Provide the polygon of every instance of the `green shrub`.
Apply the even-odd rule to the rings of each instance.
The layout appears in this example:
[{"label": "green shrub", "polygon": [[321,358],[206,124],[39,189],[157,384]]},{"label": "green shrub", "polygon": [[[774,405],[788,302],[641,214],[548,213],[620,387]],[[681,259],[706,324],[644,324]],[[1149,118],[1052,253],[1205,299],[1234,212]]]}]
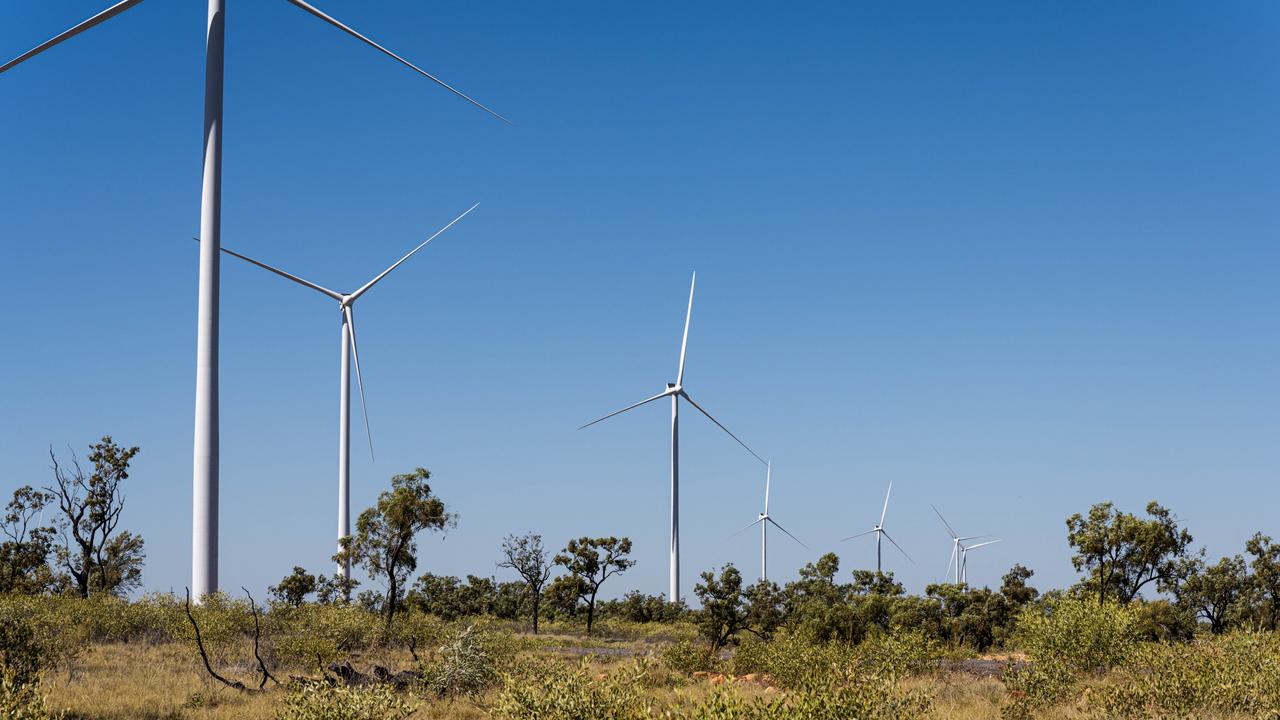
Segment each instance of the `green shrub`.
[{"label": "green shrub", "polygon": [[283,707],[277,714],[278,720],[402,720],[417,710],[414,703],[400,696],[391,687],[384,685],[354,686],[336,686],[318,681],[310,681],[292,687],[284,698]]},{"label": "green shrub", "polygon": [[1192,717],[1207,715],[1228,714],[1259,718],[1280,718],[1280,637],[1272,633],[1241,633],[1203,639],[1189,644],[1145,644],[1137,649],[1111,682],[1098,688],[1097,705],[1101,715],[1107,718]]},{"label": "green shrub", "polygon": [[856,648],[855,654],[862,671],[873,676],[895,681],[903,677],[922,674],[937,668],[942,654],[942,644],[934,637],[917,630],[899,630],[892,632],[872,635]]},{"label": "green shrub", "polygon": [[631,672],[611,674],[600,680],[592,679],[585,661],[574,668],[554,660],[534,659],[523,665],[519,671],[505,674],[502,679],[502,687],[491,710],[494,716],[503,720],[648,720],[652,715],[652,708],[642,693],[643,675],[648,671],[641,663]]},{"label": "green shrub", "polygon": [[891,680],[872,678],[854,682],[810,681],[784,696],[746,698],[733,687],[718,687],[701,701],[668,709],[663,715],[670,720],[910,720],[927,717],[932,710],[932,700],[922,692],[902,690]]},{"label": "green shrub", "polygon": [[487,631],[477,630],[476,625],[468,625],[437,650],[434,659],[424,663],[422,668],[423,684],[432,689],[439,697],[476,696],[497,683],[499,679],[493,639]]},{"label": "green shrub", "polygon": [[62,715],[49,712],[45,696],[41,692],[39,680],[19,682],[11,671],[0,671],[0,718],[7,720],[52,720]]},{"label": "green shrub", "polygon": [[1027,607],[1018,619],[1016,637],[1031,662],[1027,665],[1006,670],[1004,681],[1015,700],[1003,710],[1006,719],[1028,718],[1034,709],[1056,703],[1084,676],[1098,676],[1123,663],[1136,648],[1136,614],[1133,608],[1112,602],[1101,605],[1087,598],[1064,597],[1054,601]]},{"label": "green shrub", "polygon": [[660,661],[666,668],[675,672],[687,674],[700,671],[709,672],[717,670],[720,664],[719,658],[708,650],[705,645],[699,645],[687,640],[681,640],[663,646],[659,652]]},{"label": "green shrub", "polygon": [[815,677],[835,681],[843,681],[851,678],[860,661],[856,647],[839,641],[819,641],[808,635],[784,629],[775,634],[771,640],[746,642],[738,648],[730,664],[733,674],[764,673],[771,675],[776,683],[787,688],[798,688]]}]

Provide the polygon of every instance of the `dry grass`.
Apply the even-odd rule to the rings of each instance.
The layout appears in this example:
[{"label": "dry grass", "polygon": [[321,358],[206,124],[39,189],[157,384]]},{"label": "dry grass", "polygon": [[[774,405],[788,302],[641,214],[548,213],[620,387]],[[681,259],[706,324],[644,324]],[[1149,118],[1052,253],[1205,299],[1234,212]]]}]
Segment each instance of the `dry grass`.
[{"label": "dry grass", "polygon": [[[66,711],[68,719],[94,720],[273,720],[282,704],[284,690],[270,685],[265,693],[243,693],[226,688],[208,678],[194,649],[179,643],[154,644],[96,644],[70,667],[46,679],[52,708]],[[1006,688],[998,678],[974,676],[964,672],[949,672],[936,676],[908,679],[908,686],[928,692],[934,699],[933,719],[940,720],[998,720],[1007,701]],[[420,708],[412,717],[418,720],[476,720],[489,717],[484,711],[485,700],[440,701],[433,698],[419,698]],[[712,687],[705,681],[677,675],[669,685],[649,690],[659,706],[704,698]],[[1091,717],[1085,695],[1039,714],[1044,720],[1084,720]],[[394,668],[413,667],[408,653],[389,651],[352,659],[353,664],[364,671],[375,663]],[[217,668],[223,675],[254,685],[254,665],[248,658],[243,662]],[[592,673],[613,673],[630,662],[620,658],[598,657],[587,660]],[[312,668],[281,669],[282,680],[289,674],[316,675]],[[740,690],[749,696],[764,692],[762,687],[741,683]],[[559,650],[547,649],[538,654],[561,657]],[[1227,720],[1228,716],[1214,716],[1202,720]],[[635,650],[648,647],[639,641]]]}]

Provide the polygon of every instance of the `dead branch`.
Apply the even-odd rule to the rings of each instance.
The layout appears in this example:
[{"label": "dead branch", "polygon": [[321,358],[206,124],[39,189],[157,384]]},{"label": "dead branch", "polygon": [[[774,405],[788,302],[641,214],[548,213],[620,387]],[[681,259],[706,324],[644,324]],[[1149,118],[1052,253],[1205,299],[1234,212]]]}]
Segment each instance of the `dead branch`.
[{"label": "dead branch", "polygon": [[264,662],[259,653],[259,647],[260,631],[259,616],[254,599],[247,589],[243,585],[242,587],[251,604],[251,610],[254,620],[254,655],[258,663],[262,676],[258,689],[262,690],[269,678],[279,686],[280,682],[270,674]]},{"label": "dead branch", "polygon": [[201,634],[197,622],[192,614],[191,610],[190,589],[185,587],[186,593],[186,600],[185,605],[186,615],[192,625],[195,632],[195,637],[198,649],[206,669],[211,676],[226,686],[242,691],[247,691],[248,689],[244,684],[238,681],[231,681],[221,676],[213,669],[209,660],[203,644]]}]

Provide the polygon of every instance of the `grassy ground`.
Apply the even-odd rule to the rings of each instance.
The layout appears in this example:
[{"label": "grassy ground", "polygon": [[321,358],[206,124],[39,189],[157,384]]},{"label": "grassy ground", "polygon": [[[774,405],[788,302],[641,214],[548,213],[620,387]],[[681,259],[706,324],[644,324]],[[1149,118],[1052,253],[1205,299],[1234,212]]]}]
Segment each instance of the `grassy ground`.
[{"label": "grassy ground", "polygon": [[[269,684],[266,693],[243,693],[224,687],[209,678],[193,648],[178,643],[150,644],[96,644],[72,666],[46,679],[51,708],[68,711],[69,717],[87,720],[268,720],[275,717],[285,692]],[[940,720],[997,718],[1006,693],[1001,681],[958,672],[909,681],[915,686],[929,690],[937,699],[935,717]],[[414,718],[467,720],[488,717],[483,708],[486,699],[447,701],[424,698]],[[674,700],[678,691],[682,697],[697,697],[707,692],[712,685],[707,680],[688,678],[688,684],[678,688],[657,688],[649,691],[659,700]],[[411,668],[410,657],[399,654],[381,654],[375,657],[355,657],[352,664],[363,670],[376,663],[395,668]],[[562,647],[582,647],[582,639],[567,635],[552,636],[541,654],[568,657]],[[229,678],[247,681],[255,675],[250,661],[216,668]],[[611,642],[596,640],[589,644],[599,647],[624,647],[642,653],[652,646],[645,641]],[[623,661],[605,658],[593,663],[593,669],[606,674]],[[763,686],[742,685],[744,694],[763,693]],[[310,674],[306,669],[284,670],[284,674]]]},{"label": "grassy ground", "polygon": [[[66,711],[68,718],[87,720],[270,720],[276,717],[286,692],[269,684],[266,693],[241,693],[211,681],[192,647],[178,643],[140,643],[95,644],[72,665],[45,679],[51,708]],[[961,670],[952,670],[904,681],[909,688],[924,690],[934,698],[932,718],[939,720],[998,720],[1009,695],[1001,679]],[[539,655],[574,659],[584,645],[625,649],[642,655],[655,647],[651,639],[595,640],[588,642],[566,633],[527,643]],[[412,717],[419,720],[449,719],[466,720],[489,718],[484,708],[493,695],[477,700],[446,701],[419,697],[420,707]],[[676,675],[674,684],[646,691],[661,704],[704,696],[714,685],[708,678]],[[1082,720],[1099,717],[1090,713],[1086,694],[1036,715],[1047,720]],[[395,669],[414,667],[407,653],[387,652],[351,658],[357,669],[368,670],[374,663]],[[224,675],[256,685],[251,661],[216,668]],[[619,657],[603,657],[590,660],[592,673],[611,673],[630,661]],[[738,682],[743,694],[774,693],[762,686]],[[314,669],[281,669],[282,681],[290,674],[315,675]],[[1243,716],[1197,715],[1205,720],[1243,720]]]}]

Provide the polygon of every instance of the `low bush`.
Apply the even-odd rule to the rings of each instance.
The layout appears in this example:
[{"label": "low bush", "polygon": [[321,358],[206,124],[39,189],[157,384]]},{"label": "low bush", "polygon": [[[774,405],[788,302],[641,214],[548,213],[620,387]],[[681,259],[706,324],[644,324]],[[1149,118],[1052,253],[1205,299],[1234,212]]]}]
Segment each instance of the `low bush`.
[{"label": "low bush", "polygon": [[506,649],[503,641],[490,631],[478,629],[476,625],[469,625],[449,638],[446,643],[436,650],[434,657],[423,663],[422,671],[423,683],[439,697],[477,696],[499,682],[499,664],[508,664],[513,652]]},{"label": "low bush", "polygon": [[600,679],[593,678],[585,661],[572,668],[556,660],[536,659],[524,664],[518,671],[504,674],[497,698],[490,710],[494,716],[503,720],[647,720],[653,716],[653,708],[643,694],[645,667],[637,662],[632,671],[611,673]]},{"label": "low bush", "polygon": [[1002,710],[1005,717],[1011,719],[1028,718],[1035,709],[1056,703],[1084,677],[1101,675],[1124,662],[1136,648],[1136,614],[1133,608],[1111,602],[1101,605],[1087,598],[1064,597],[1054,601],[1028,607],[1022,613],[1017,623],[1016,638],[1030,660],[1029,664],[1008,669],[1003,677],[1014,701]]},{"label": "low bush", "polygon": [[1257,718],[1280,718],[1280,638],[1274,634],[1242,633],[1204,639],[1188,644],[1143,644],[1136,649],[1110,681],[1097,689],[1096,704],[1100,716],[1110,718],[1195,717],[1213,714],[1234,715]]},{"label": "low bush", "polygon": [[387,685],[351,686],[334,686],[325,682],[313,681],[292,686],[283,701],[283,706],[276,716],[279,720],[401,720],[414,713],[417,707],[415,703],[399,695]]},{"label": "low bush", "polygon": [[681,640],[662,647],[659,652],[659,658],[664,667],[674,672],[688,674],[701,671],[708,672],[717,671],[721,665],[719,657],[710,652],[706,646],[701,644],[696,644],[688,640]]}]

